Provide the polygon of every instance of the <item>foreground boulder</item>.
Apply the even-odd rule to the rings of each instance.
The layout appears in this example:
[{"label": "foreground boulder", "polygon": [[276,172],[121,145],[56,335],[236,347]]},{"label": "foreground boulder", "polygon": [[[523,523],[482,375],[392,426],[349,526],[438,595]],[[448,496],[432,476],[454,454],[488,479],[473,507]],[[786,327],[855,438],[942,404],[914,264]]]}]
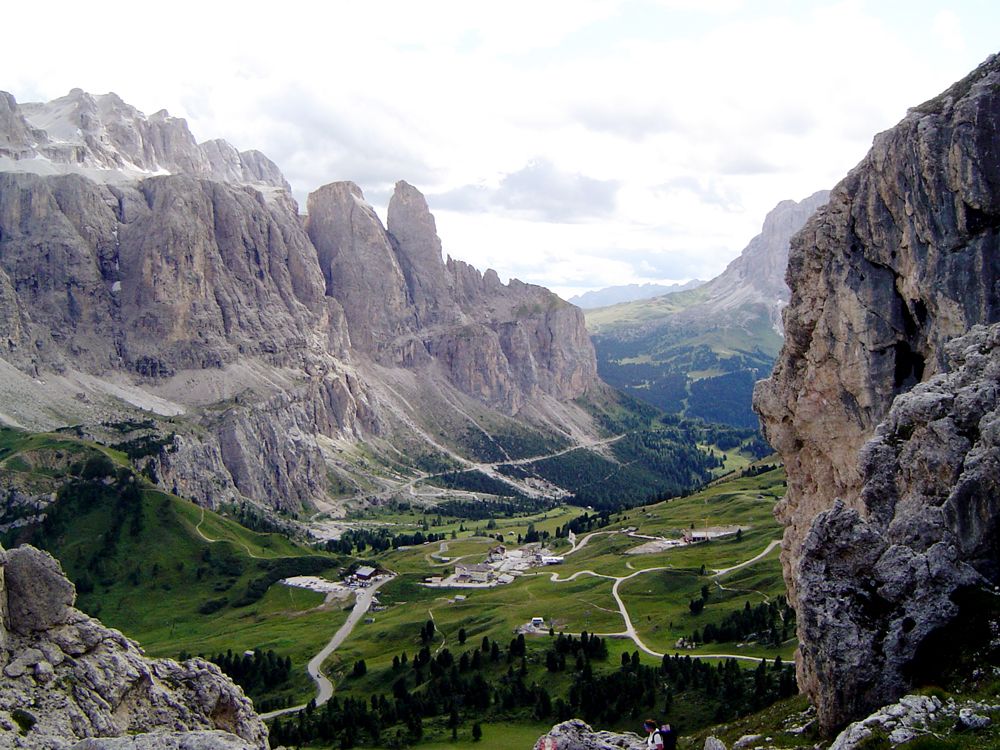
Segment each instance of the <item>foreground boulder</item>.
[{"label": "foreground boulder", "polygon": [[946,346],[947,358],[954,371],[934,377],[896,399],[887,418],[861,452],[862,486],[860,511],[839,502],[816,518],[804,542],[798,567],[800,654],[804,672],[817,678],[814,692],[821,724],[830,727],[902,694],[909,686],[909,675],[920,671],[921,647],[935,630],[953,621],[960,612],[955,596],[968,587],[998,582],[997,538],[1000,519],[1000,324],[988,328],[979,326]]},{"label": "foreground boulder", "polygon": [[557,724],[547,733],[538,739],[535,745],[535,750],[646,750],[646,741],[634,733],[628,732],[621,734],[605,731],[596,731],[578,718]]},{"label": "foreground boulder", "polygon": [[76,592],[51,555],[27,545],[7,552],[0,550],[0,665],[0,748],[36,748],[42,750],[62,750],[88,738],[99,738],[79,748],[113,748],[199,750],[267,749],[267,730],[243,692],[213,664],[197,658],[182,662],[147,658],[135,643],[72,607]]}]

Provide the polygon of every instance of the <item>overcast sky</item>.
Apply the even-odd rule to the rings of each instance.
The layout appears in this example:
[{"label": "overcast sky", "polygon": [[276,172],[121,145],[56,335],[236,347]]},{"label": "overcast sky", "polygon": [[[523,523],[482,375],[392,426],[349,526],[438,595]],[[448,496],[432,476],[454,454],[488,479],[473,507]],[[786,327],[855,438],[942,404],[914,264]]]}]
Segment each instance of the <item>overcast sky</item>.
[{"label": "overcast sky", "polygon": [[713,277],[747,244],[774,203],[833,186],[868,151],[873,135],[900,120],[908,108],[934,96],[1000,48],[1000,4],[992,0],[849,0],[842,2],[765,0],[545,0],[381,2],[257,2],[83,3],[5,4],[0,59],[0,86],[21,101],[49,100],[78,87],[95,94],[113,91],[148,114],[163,108],[186,119],[199,141],[222,136],[241,149],[258,148],[278,162],[303,205],[306,194],[331,180],[354,180],[382,215],[395,180],[406,179],[427,194],[447,254],[564,294],[617,284]]}]

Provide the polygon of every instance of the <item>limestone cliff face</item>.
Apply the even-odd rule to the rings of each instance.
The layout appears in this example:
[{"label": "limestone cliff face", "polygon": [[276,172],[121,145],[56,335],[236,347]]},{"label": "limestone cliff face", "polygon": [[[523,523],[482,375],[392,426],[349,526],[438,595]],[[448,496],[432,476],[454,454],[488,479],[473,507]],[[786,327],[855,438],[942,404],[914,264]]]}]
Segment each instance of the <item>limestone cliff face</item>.
[{"label": "limestone cliff face", "polygon": [[318,252],[328,292],[342,302],[352,345],[381,364],[414,369],[440,367],[451,382],[465,393],[509,413],[517,413],[524,403],[540,392],[565,400],[576,398],[597,382],[595,358],[580,311],[545,289],[513,280],[505,286],[491,270],[484,276],[463,262],[443,259],[435,223],[423,196],[411,185],[399,181],[389,205],[387,230],[353,183],[331,183],[309,196],[306,228]]},{"label": "limestone cliff face", "polygon": [[[793,600],[800,607],[800,682],[820,704],[825,726],[831,727],[867,705],[897,697],[899,664],[908,658],[906,649],[887,656],[888,678],[853,699],[836,695],[842,672],[829,639],[819,643],[820,623],[836,620],[816,602],[833,602],[829,596],[819,596],[816,560],[824,559],[829,573],[835,556],[822,554],[823,547],[857,544],[840,536],[859,522],[874,524],[867,533],[867,565],[882,559],[883,549],[874,542],[897,514],[905,526],[909,506],[904,502],[886,515],[872,515],[885,504],[875,499],[858,452],[888,414],[894,399],[947,368],[946,342],[977,324],[1000,321],[1000,158],[995,147],[1000,137],[1000,61],[995,56],[941,96],[910,111],[899,125],[877,137],[867,157],[833,191],[828,202],[793,240],[787,278],[793,294],[785,316],[785,344],[771,379],[759,384],[754,398],[768,438],[784,459],[788,474],[788,494],[776,513],[786,526],[782,563]],[[863,659],[878,651],[864,636]],[[924,541],[928,548],[943,528],[938,524]],[[886,566],[911,564],[886,553]],[[897,604],[903,594],[879,592]],[[943,475],[935,493],[953,479]],[[955,556],[949,553],[938,561],[944,565]]]},{"label": "limestone cliff face", "polygon": [[[76,90],[52,103],[19,105],[7,94],[0,97],[0,370],[9,365],[30,377],[31,386],[8,371],[0,372],[0,384],[17,392],[48,385],[77,402],[57,410],[75,424],[79,410],[111,422],[118,416],[85,405],[126,394],[133,405],[180,419],[171,447],[148,460],[166,486],[209,506],[249,498],[290,512],[326,499],[328,441],[389,437],[389,424],[420,432],[419,393],[401,394],[400,382],[432,383],[460,396],[513,416],[538,398],[574,399],[597,384],[594,355],[579,312],[544,289],[500,278],[443,258],[435,222],[421,193],[403,181],[395,187],[386,230],[355,184],[333,182],[310,195],[305,223],[276,166],[257,152],[240,152],[222,140],[197,145],[183,121],[161,112],[147,117],[111,94],[98,98]],[[57,164],[56,174],[37,174],[40,164]],[[17,421],[0,404],[3,421]]]},{"label": "limestone cliff face", "polygon": [[184,732],[189,746],[267,750],[267,730],[240,689],[214,665],[198,658],[183,662],[147,659],[135,643],[72,607],[76,592],[53,557],[28,545],[0,553],[0,657],[4,676],[0,683],[0,748],[30,747],[42,750],[62,750],[85,738],[130,737],[133,748],[167,746],[178,730]]}]

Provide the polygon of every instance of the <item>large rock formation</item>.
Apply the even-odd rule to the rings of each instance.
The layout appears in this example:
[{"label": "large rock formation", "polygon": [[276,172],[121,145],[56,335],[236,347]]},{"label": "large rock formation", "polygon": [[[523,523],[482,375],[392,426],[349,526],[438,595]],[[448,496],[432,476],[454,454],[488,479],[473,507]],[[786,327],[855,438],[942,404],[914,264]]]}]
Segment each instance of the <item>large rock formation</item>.
[{"label": "large rock formation", "polygon": [[0,656],[4,676],[0,683],[0,747],[63,750],[86,738],[123,738],[118,744],[84,743],[78,747],[193,748],[228,750],[267,749],[267,730],[240,689],[213,664],[197,658],[184,662],[147,659],[135,643],[73,608],[75,590],[51,556],[28,545],[0,553]]},{"label": "large rock formation", "polygon": [[514,280],[504,286],[494,272],[481,273],[461,261],[444,261],[433,218],[423,197],[413,186],[400,181],[389,204],[387,230],[354,183],[332,183],[309,195],[306,229],[317,250],[329,294],[342,301],[353,346],[383,365],[408,368],[441,367],[453,384],[468,395],[512,414],[541,392],[562,400],[575,399],[596,383],[596,364],[581,312],[543,288]]},{"label": "large rock formation", "polygon": [[[120,401],[171,418],[172,442],[147,462],[166,486],[210,506],[250,499],[292,512],[326,502],[329,461],[347,454],[332,443],[386,438],[428,454],[463,450],[457,442],[477,409],[490,420],[544,416],[548,430],[562,432],[565,421],[584,426],[588,417],[567,404],[598,384],[594,354],[579,311],[546,290],[443,259],[433,217],[420,191],[401,181],[390,204],[387,230],[353,183],[328,184],[311,195],[305,223],[276,166],[257,152],[238,152],[223,140],[197,145],[183,121],[161,112],[147,118],[111,93],[97,98],[78,90],[50,103],[20,105],[8,94],[0,100],[0,421],[35,428],[120,421]],[[452,404],[453,414],[422,414],[422,406]]]},{"label": "large rock formation", "polygon": [[[786,580],[799,612],[800,684],[817,703],[824,728],[833,728],[868,707],[897,698],[903,686],[902,672],[922,637],[955,614],[948,600],[953,590],[983,574],[995,578],[996,550],[985,541],[994,524],[985,474],[968,484],[968,473],[996,448],[987,426],[996,373],[965,352],[950,351],[968,370],[926,386],[889,413],[894,399],[949,367],[947,342],[976,324],[1000,321],[1000,89],[1000,61],[994,56],[941,96],[914,109],[895,128],[877,136],[869,154],[833,191],[828,202],[793,240],[787,275],[793,296],[785,314],[785,344],[771,379],[758,385],[755,400],[768,438],[784,459],[788,474],[788,494],[776,512],[786,527],[782,556]],[[859,462],[859,452],[887,415],[890,420]],[[901,440],[899,452],[888,442]]]}]

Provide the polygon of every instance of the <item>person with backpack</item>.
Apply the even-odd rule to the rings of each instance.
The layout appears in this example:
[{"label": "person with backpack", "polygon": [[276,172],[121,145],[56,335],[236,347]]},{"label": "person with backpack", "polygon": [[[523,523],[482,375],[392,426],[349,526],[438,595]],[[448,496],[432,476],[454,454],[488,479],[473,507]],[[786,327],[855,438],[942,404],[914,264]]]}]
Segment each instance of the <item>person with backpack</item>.
[{"label": "person with backpack", "polygon": [[671,726],[669,723],[665,723],[658,731],[663,743],[663,750],[676,750],[677,740],[677,733]]},{"label": "person with backpack", "polygon": [[648,735],[646,745],[651,750],[664,750],[664,742],[662,734],[656,722],[651,719],[644,720],[643,726]]},{"label": "person with backpack", "polygon": [[675,731],[671,727],[669,723],[659,726],[653,719],[648,719],[644,721],[644,728],[647,733],[647,747],[651,750],[675,750],[677,742],[677,736]]}]

